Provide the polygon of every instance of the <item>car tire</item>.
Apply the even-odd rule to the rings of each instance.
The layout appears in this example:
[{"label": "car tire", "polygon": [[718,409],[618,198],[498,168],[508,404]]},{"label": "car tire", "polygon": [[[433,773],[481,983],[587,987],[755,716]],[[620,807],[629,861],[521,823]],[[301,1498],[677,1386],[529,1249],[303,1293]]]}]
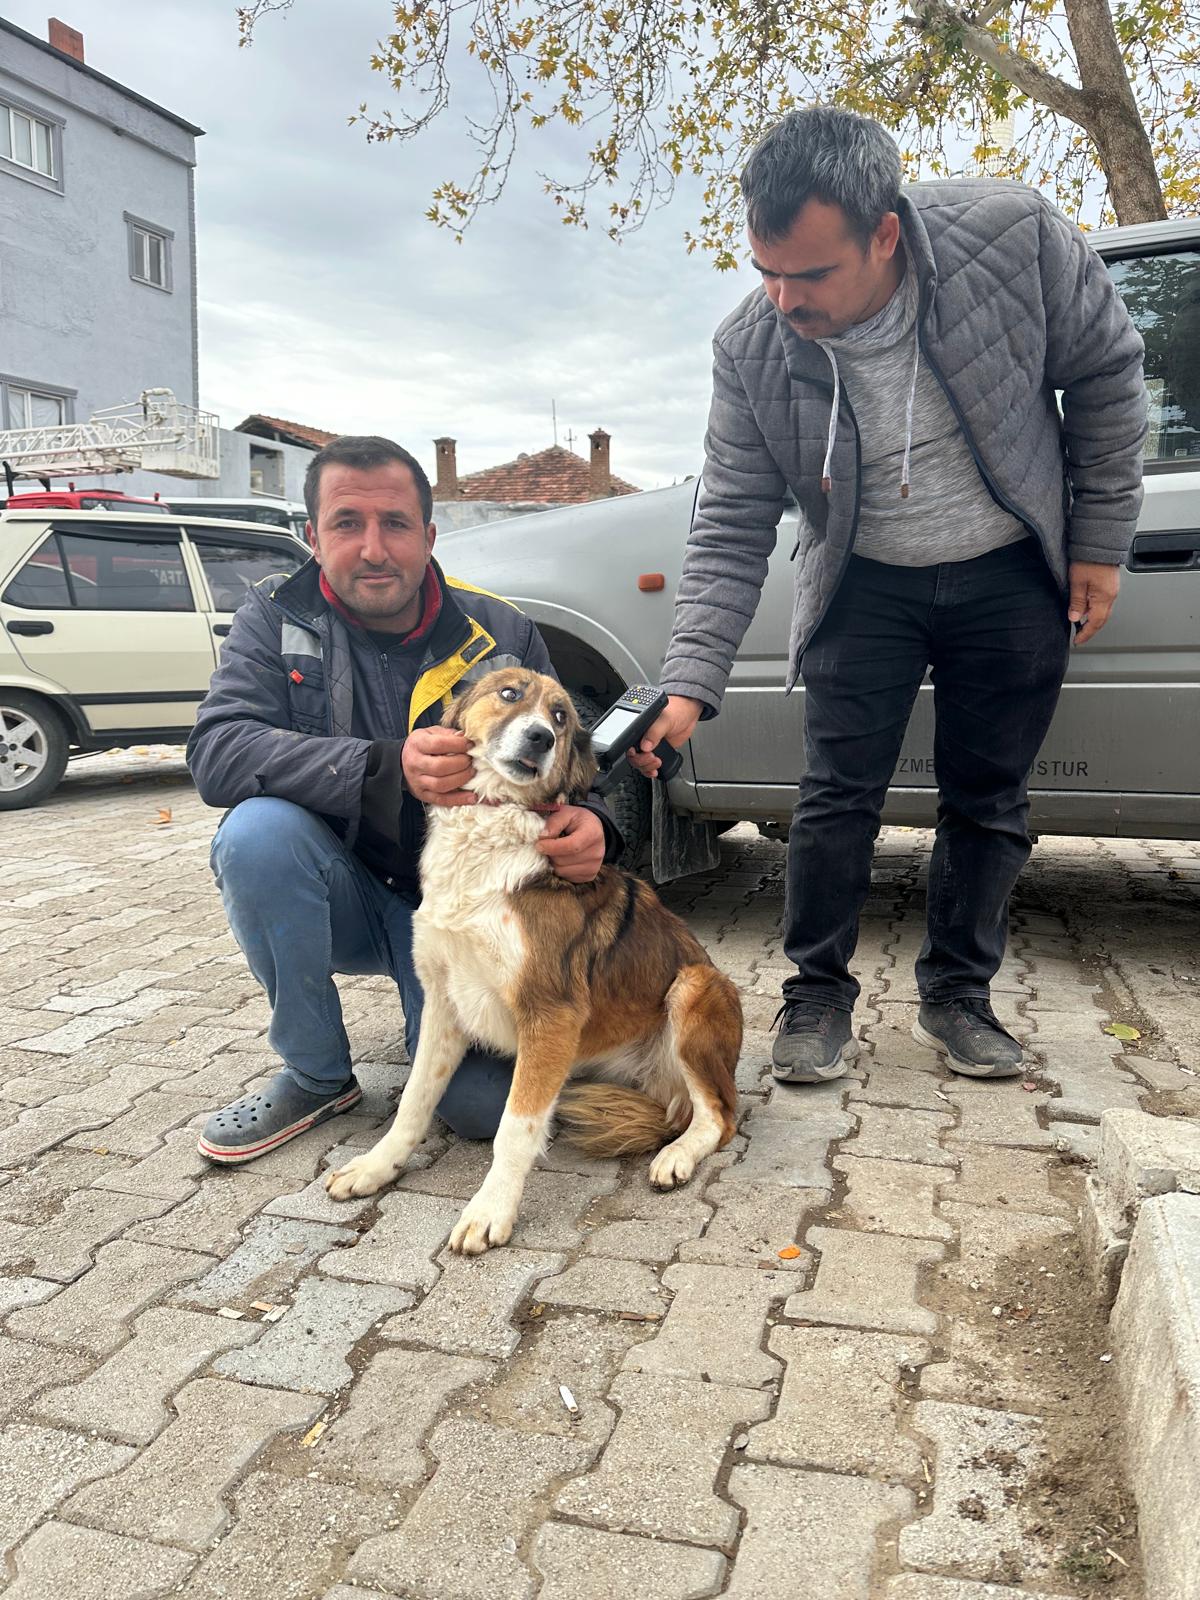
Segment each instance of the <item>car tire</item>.
[{"label": "car tire", "polygon": [[[642,862],[651,838],[653,811],[652,781],[633,771],[607,799],[613,816],[623,836],[624,846],[616,864],[626,870],[635,871]],[[585,726],[593,726],[608,707],[593,697],[575,689],[569,689],[572,701]]]},{"label": "car tire", "polygon": [[[38,805],[57,787],[66,768],[69,750],[69,739],[61,717],[49,702],[38,695],[0,688],[0,810],[15,810]],[[31,759],[23,762],[22,752]]]}]

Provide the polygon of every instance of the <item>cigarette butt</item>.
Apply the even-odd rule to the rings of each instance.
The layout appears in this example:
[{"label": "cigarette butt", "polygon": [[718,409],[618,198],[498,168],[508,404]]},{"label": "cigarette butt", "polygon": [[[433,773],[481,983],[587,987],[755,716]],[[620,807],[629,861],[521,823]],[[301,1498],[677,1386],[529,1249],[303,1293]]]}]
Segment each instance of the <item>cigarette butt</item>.
[{"label": "cigarette butt", "polygon": [[300,1441],[303,1448],[311,1448],[315,1445],[326,1430],[327,1425],[326,1421],[316,1421]]},{"label": "cigarette butt", "polygon": [[578,1418],[581,1414],[572,1391],[566,1385],[560,1384],[559,1389],[560,1396],[565,1407],[573,1418]]},{"label": "cigarette butt", "polygon": [[243,1318],[245,1314],[243,1310],[230,1307],[222,1307],[217,1310],[217,1315],[230,1320],[238,1320]]}]

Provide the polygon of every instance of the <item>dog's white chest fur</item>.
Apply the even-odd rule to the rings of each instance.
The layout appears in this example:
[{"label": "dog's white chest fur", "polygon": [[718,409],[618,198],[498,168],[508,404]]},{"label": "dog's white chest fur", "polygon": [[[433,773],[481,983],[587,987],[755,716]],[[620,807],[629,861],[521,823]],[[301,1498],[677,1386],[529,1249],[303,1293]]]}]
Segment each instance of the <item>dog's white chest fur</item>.
[{"label": "dog's white chest fur", "polygon": [[433,808],[421,862],[422,902],[413,919],[413,961],[422,985],[428,988],[435,972],[440,978],[462,1027],[476,1041],[504,1054],[516,1053],[516,1032],[507,999],[526,956],[520,929],[509,895],[523,884],[550,871],[548,860],[533,847],[545,827],[542,815],[514,805],[453,807]]}]

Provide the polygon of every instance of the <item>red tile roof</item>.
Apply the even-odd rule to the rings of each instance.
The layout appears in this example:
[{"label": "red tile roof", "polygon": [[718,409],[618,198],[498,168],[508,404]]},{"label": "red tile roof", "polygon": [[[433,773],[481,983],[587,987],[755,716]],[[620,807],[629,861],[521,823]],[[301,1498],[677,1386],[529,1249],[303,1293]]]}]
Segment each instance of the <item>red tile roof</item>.
[{"label": "red tile roof", "polygon": [[284,442],[318,449],[342,435],[282,419],[261,414],[251,414],[233,430],[259,436],[281,435]]},{"label": "red tile roof", "polygon": [[[517,459],[489,469],[458,476],[459,497],[464,499],[509,502],[547,502],[557,504],[584,503],[592,498],[589,462],[571,451],[555,445],[534,454],[521,454]],[[639,492],[637,488],[613,475],[610,481],[609,495],[616,496]]]}]

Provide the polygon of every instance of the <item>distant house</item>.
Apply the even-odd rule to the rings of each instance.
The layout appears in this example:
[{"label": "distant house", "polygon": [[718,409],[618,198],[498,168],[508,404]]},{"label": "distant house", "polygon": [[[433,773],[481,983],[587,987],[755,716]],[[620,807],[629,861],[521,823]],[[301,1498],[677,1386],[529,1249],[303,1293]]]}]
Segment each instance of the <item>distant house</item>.
[{"label": "distant house", "polygon": [[569,504],[576,504],[639,492],[635,486],[611,474],[609,434],[599,428],[589,435],[591,454],[588,461],[572,451],[556,445],[483,470],[460,476],[457,469],[456,440],[447,437],[435,440],[437,476],[434,488],[435,518],[445,528],[459,527]]}]

